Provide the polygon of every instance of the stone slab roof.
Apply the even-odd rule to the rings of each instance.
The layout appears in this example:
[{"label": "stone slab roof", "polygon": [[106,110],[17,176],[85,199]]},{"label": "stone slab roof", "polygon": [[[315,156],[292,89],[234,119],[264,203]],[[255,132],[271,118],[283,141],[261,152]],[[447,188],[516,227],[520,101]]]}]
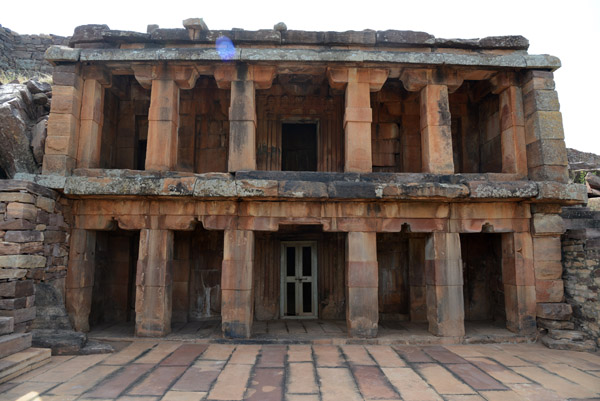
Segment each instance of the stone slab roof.
[{"label": "stone slab roof", "polygon": [[338,32],[330,31],[311,31],[278,29],[263,29],[255,31],[249,31],[241,29],[221,30],[197,29],[199,25],[187,25],[187,29],[182,28],[174,29],[152,29],[150,33],[142,33],[130,31],[112,30],[106,25],[84,25],[76,27],[70,42],[71,47],[80,47],[84,44],[99,43],[110,44],[117,46],[124,43],[185,44],[191,44],[214,43],[216,39],[222,36],[226,36],[236,44],[344,46],[396,47],[443,48],[455,48],[479,50],[527,50],[529,46],[529,41],[521,35],[503,36],[496,36],[472,39],[450,39],[438,38],[425,32],[405,30],[389,30],[379,31],[371,30]]}]

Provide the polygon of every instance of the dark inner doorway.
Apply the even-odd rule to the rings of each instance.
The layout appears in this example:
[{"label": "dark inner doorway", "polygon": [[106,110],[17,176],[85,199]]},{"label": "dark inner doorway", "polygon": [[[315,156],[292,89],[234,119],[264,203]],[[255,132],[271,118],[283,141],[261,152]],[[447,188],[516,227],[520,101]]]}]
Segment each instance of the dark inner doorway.
[{"label": "dark inner doorway", "polygon": [[282,126],[282,162],[281,171],[317,171],[317,123],[284,123]]}]

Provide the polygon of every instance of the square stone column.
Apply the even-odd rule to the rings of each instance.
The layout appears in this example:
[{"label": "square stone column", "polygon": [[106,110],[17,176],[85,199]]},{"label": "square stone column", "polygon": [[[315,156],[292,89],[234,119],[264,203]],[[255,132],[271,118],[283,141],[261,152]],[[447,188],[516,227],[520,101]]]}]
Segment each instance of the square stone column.
[{"label": "square stone column", "polygon": [[76,164],[77,152],[80,124],[81,102],[83,83],[80,71],[80,66],[76,64],[65,64],[54,67],[52,93],[53,93],[51,111],[48,123],[42,174],[69,175]]},{"label": "square stone column", "polygon": [[451,116],[449,106],[448,93],[448,89],[446,85],[433,84],[427,84],[420,90],[421,126],[422,172],[441,174],[454,174],[454,169],[451,126]]},{"label": "square stone column", "polygon": [[136,335],[140,337],[161,337],[170,333],[171,329],[172,303],[172,272],[174,232],[169,230],[149,229],[141,229],[140,233],[139,252],[136,275],[136,298],[135,302],[136,322]]},{"label": "square stone column", "polygon": [[523,78],[523,97],[525,120],[525,138],[529,179],[540,181],[555,181],[568,184],[568,163],[563,130],[562,117],[559,103],[552,72],[529,70]]},{"label": "square stone column", "polygon": [[269,89],[275,76],[275,68],[266,66],[252,66],[244,64],[236,65],[227,65],[217,68],[214,73],[219,89],[231,89],[231,96],[229,114],[230,127],[229,138],[228,171],[233,172],[244,170],[256,170],[256,118],[255,89]]},{"label": "square stone column", "polygon": [[425,238],[409,238],[408,243],[408,247],[409,253],[408,257],[410,304],[410,320],[413,322],[427,322],[427,316],[426,288],[425,271]]},{"label": "square stone column", "polygon": [[465,336],[464,323],[463,279],[461,253],[460,238],[458,233],[432,233],[427,237],[425,251],[426,279],[427,303],[427,316],[429,323],[429,331],[436,336]]},{"label": "square stone column", "polygon": [[173,170],[176,165],[178,132],[179,122],[179,88],[174,80],[170,79],[158,79],[152,81],[151,98],[148,119],[148,134],[145,167],[146,170]]},{"label": "square stone column", "polygon": [[522,177],[527,177],[527,159],[525,141],[525,124],[522,93],[516,74],[503,72],[497,74],[491,79],[492,93],[499,95],[500,111],[499,109],[500,120],[502,163],[502,173],[518,174]]},{"label": "square stone column", "polygon": [[505,296],[505,307],[507,328],[513,332],[523,334],[535,334],[536,324],[535,318],[536,312],[536,299],[533,257],[533,247],[531,235],[527,232],[509,233],[502,234],[502,278]]},{"label": "square stone column", "polygon": [[246,230],[224,230],[224,249],[221,279],[222,298],[221,302],[222,330],[226,338],[247,338],[251,337],[254,303],[252,280],[253,282],[254,244],[254,232]]},{"label": "square stone column", "polygon": [[345,110],[344,117],[345,143],[344,154],[345,159],[344,172],[372,172],[371,132],[372,112],[370,105],[370,92],[380,90],[387,78],[388,70],[361,68],[332,68],[327,70],[331,87],[338,89],[345,89]]},{"label": "square stone column", "polygon": [[99,81],[94,79],[84,80],[83,89],[83,95],[81,115],[80,134],[77,153],[77,168],[98,168],[100,160],[101,142],[103,120],[104,90]]},{"label": "square stone column", "polygon": [[144,89],[151,89],[151,96],[148,120],[148,134],[146,154],[145,169],[163,171],[174,170],[177,165],[180,89],[192,89],[195,85],[198,76],[198,72],[195,67],[172,65],[167,66],[161,65],[132,65],[137,80]]},{"label": "square stone column", "polygon": [[378,325],[378,268],[376,242],[376,232],[349,232],[347,235],[346,248],[346,316],[349,337],[377,337]]},{"label": "square stone column", "polygon": [[66,308],[71,322],[75,330],[85,332],[89,332],[89,316],[91,309],[93,285],[94,285],[95,261],[96,232],[82,229],[73,229],[70,236],[70,244],[68,268],[65,285],[66,289],[65,300]]},{"label": "square stone column", "polygon": [[104,92],[106,87],[110,86],[111,81],[110,76],[106,71],[98,67],[89,67],[84,70],[83,77],[84,75],[81,110],[81,118],[77,151],[77,168],[100,168],[100,160],[104,114]]}]

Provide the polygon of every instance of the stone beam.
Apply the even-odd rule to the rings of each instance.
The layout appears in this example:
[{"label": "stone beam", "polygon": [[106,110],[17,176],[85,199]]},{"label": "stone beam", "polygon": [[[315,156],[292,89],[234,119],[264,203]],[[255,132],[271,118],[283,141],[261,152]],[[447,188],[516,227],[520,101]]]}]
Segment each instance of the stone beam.
[{"label": "stone beam", "polygon": [[[401,64],[418,66],[425,65],[465,67],[471,69],[475,66],[482,68],[540,69],[553,71],[561,67],[560,60],[554,56],[548,55],[508,54],[501,55],[483,54],[469,54],[435,53],[389,51],[381,50],[375,51],[352,49],[303,49],[291,48],[283,50],[279,48],[244,48],[243,52],[237,51],[230,62],[243,62],[254,63],[259,62],[320,63],[351,63],[355,65],[362,62],[364,66],[372,62],[374,68],[381,68],[382,64]],[[64,59],[69,62],[117,61],[122,62],[144,62],[175,61],[192,62],[196,61],[221,62],[221,58],[214,48],[162,48],[159,53],[153,48],[141,49],[72,49],[59,46],[51,46],[47,53],[49,59],[58,61]],[[65,57],[65,52],[73,53]]]}]

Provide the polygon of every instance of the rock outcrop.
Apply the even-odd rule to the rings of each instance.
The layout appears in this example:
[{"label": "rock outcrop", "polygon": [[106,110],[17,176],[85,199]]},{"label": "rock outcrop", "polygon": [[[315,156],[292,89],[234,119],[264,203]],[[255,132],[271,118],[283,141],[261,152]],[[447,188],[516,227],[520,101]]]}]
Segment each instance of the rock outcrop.
[{"label": "rock outcrop", "polygon": [[49,84],[33,81],[22,84],[8,84],[0,85],[0,144],[0,178],[12,178],[17,173],[39,173],[43,157],[48,116],[50,108],[52,92]]}]

